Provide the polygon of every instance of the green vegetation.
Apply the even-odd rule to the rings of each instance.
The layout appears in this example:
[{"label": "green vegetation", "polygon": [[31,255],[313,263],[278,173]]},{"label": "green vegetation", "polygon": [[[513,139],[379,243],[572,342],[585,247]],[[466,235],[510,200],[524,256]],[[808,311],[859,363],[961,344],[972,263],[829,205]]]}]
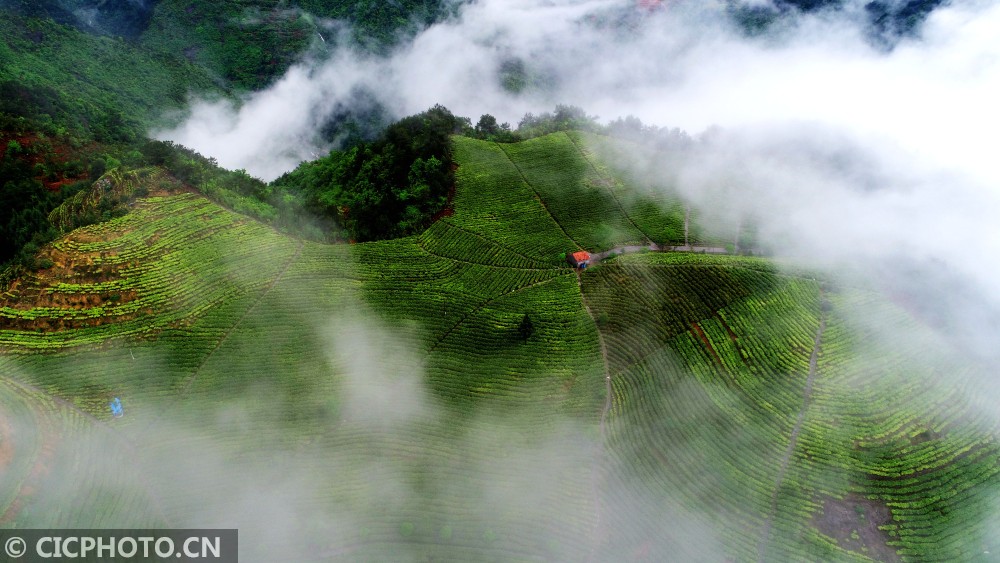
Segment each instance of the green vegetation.
[{"label": "green vegetation", "polygon": [[45,20],[20,17],[5,13],[0,25],[0,111],[6,114],[40,120],[44,128],[53,128],[55,134],[69,133],[85,142],[92,139],[105,142],[127,142],[135,140],[167,109],[182,107],[191,92],[219,92],[218,87],[204,70],[182,58],[163,56],[143,47],[114,38],[92,35]]},{"label": "green vegetation", "polygon": [[[57,228],[47,221],[49,214],[64,201],[84,191],[107,170],[125,162],[139,167],[144,164],[135,147],[164,111],[182,106],[191,92],[217,93],[221,90],[206,72],[182,58],[172,58],[119,38],[95,35],[61,24],[76,18],[55,2],[7,2],[0,26],[0,145],[4,204],[0,213],[0,272],[7,266],[30,269],[34,267],[33,254],[57,234]],[[0,284],[6,284],[17,272],[8,271],[0,275]],[[103,209],[92,218],[104,218],[109,209]],[[30,16],[51,15],[55,20]],[[63,9],[65,18],[55,13]]]},{"label": "green vegetation", "polygon": [[400,120],[389,127],[373,143],[363,143],[344,151],[333,151],[326,157],[302,165],[274,182],[276,188],[304,200],[306,208],[320,215],[336,218],[338,224],[348,231],[352,239],[363,241],[400,237],[418,232],[428,225],[432,216],[444,210],[453,183],[450,135],[461,130],[461,121],[440,105],[425,112]]},{"label": "green vegetation", "polygon": [[101,0],[0,0],[0,8],[21,15],[41,19],[49,19],[63,25],[98,34],[115,35],[132,38],[136,37],[146,28],[157,0],[137,2],[105,2]]},{"label": "green vegetation", "polygon": [[[413,475],[440,474],[469,496],[422,492],[405,507],[387,514],[359,512],[367,535],[342,540],[363,545],[359,557],[382,558],[402,536],[425,553],[477,558],[571,551],[578,558],[586,555],[586,544],[572,543],[593,525],[588,517],[567,522],[559,515],[566,505],[583,514],[593,514],[589,492],[589,450],[546,451],[547,459],[557,459],[561,476],[536,507],[512,507],[513,512],[493,513],[476,498],[532,462],[515,456],[499,464],[494,456],[519,450],[502,437],[476,431],[475,447],[465,444],[456,428],[474,427],[483,406],[496,405],[522,414],[511,432],[527,438],[569,416],[592,421],[600,405],[597,347],[571,271],[507,251],[501,244],[441,223],[420,237],[356,245],[326,245],[296,242],[192,194],[144,198],[129,215],[74,231],[49,250],[57,268],[22,281],[6,295],[1,371],[66,399],[90,415],[107,421],[106,403],[111,395],[122,396],[128,413],[122,422],[139,436],[164,424],[204,425],[228,445],[223,456],[253,460],[255,450],[311,442],[318,464],[336,456],[339,469],[320,495],[323,505],[367,489],[370,471],[364,461],[375,447],[393,465]],[[362,300],[393,325],[413,323],[413,333],[385,350],[411,349],[425,358],[422,377],[447,414],[441,420],[418,420],[382,431],[341,402],[360,384],[345,365],[329,366],[324,322],[353,301]],[[172,483],[151,467],[167,462],[158,453],[194,445],[183,440],[189,433],[178,432],[137,457],[125,450],[109,457],[148,475],[141,491],[134,491],[126,477],[106,477],[129,501],[99,511],[105,521],[124,516],[149,490],[156,498],[145,511],[158,522],[182,520],[202,500],[204,483],[196,473],[186,494],[170,494]],[[218,406],[262,393],[268,397],[266,410],[254,407],[252,438],[207,420]],[[22,508],[12,520],[20,525],[45,522],[83,523],[88,513],[74,508],[55,519]],[[408,373],[410,358],[388,355],[382,360],[384,373]],[[520,339],[517,330],[526,310],[532,311],[533,335],[527,342]],[[527,189],[522,204],[542,208]],[[465,248],[466,261],[431,252],[456,253]],[[480,210],[458,208],[454,220]],[[269,342],[267,355],[258,354],[262,336]],[[34,494],[29,504],[52,501]],[[110,293],[122,296],[116,303],[105,303]],[[553,536],[564,537],[559,546],[550,543]],[[329,422],[342,421],[331,434]]]},{"label": "green vegetation", "polygon": [[[77,61],[86,64],[105,62],[105,70],[64,66],[65,59],[43,60],[26,59],[14,68],[31,71],[37,70],[39,62],[44,67],[76,70],[78,76],[101,79],[109,73],[139,72],[151,63],[163,66],[160,78],[174,78],[175,92],[183,96],[188,88],[200,91],[212,85],[203,78],[210,75],[239,90],[256,90],[268,85],[308,52],[319,53],[346,40],[372,52],[385,52],[398,42],[453,12],[454,5],[438,0],[405,0],[387,4],[370,0],[297,0],[278,2],[271,0],[243,0],[239,2],[195,2],[184,0],[150,0],[143,2],[105,2],[98,0],[2,0],[0,8],[10,18],[2,32],[6,40],[24,36],[42,49],[84,46],[88,55],[99,54],[90,50],[93,46],[120,45],[125,53],[107,54],[99,60],[81,56]],[[328,22],[333,19],[350,25],[350,38]],[[15,53],[25,53],[23,43],[8,43]],[[195,74],[170,72],[186,68],[197,69]],[[94,99],[94,91],[88,91],[86,99]],[[138,69],[121,63],[138,63]],[[22,25],[20,33],[8,33]],[[157,78],[154,74],[143,75],[147,78]]]},{"label": "green vegetation", "polygon": [[[0,417],[0,441],[18,448],[0,492],[4,523],[11,526],[172,525],[185,521],[227,484],[280,472],[309,474],[310,508],[320,520],[352,514],[347,531],[308,530],[347,559],[385,560],[405,549],[420,558],[603,560],[627,558],[773,560],[967,560],[999,547],[984,523],[1000,492],[994,427],[937,375],[958,369],[971,379],[977,368],[958,356],[926,353],[949,345],[875,292],[833,287],[762,258],[669,252],[620,255],[577,273],[560,257],[580,246],[677,241],[680,204],[668,190],[655,195],[665,212],[645,214],[647,193],[600,158],[616,141],[590,133],[557,132],[514,145],[453,136],[454,209],[416,235],[350,245],[298,240],[184,189],[176,174],[207,184],[224,181],[212,162],[167,144],[147,144],[139,156],[161,165],[129,171],[115,167],[53,212],[55,223],[69,229],[129,200],[127,214],[70,231],[37,254],[48,267],[24,274],[0,297],[0,404],[27,427],[12,435]],[[263,183],[233,181],[232,192],[272,198]],[[384,500],[377,491],[382,479],[399,479],[406,494]],[[196,451],[214,461],[188,468],[173,458],[177,451]],[[388,405],[356,403],[374,389],[394,390]],[[105,405],[113,396],[122,396],[127,416],[112,420]],[[879,326],[859,324],[850,312],[878,310]],[[56,483],[66,472],[74,478],[71,493]],[[182,469],[186,488],[172,485]]]},{"label": "green vegetation", "polygon": [[[941,350],[942,340],[878,297],[858,290],[828,296],[810,278],[779,276],[761,259],[666,254],[626,256],[582,278],[593,311],[609,320],[598,325],[608,344],[615,394],[616,421],[611,440],[615,470],[631,475],[648,496],[641,502],[624,502],[613,508],[622,521],[639,513],[648,524],[609,546],[609,555],[643,542],[684,547],[683,536],[663,537],[655,522],[666,506],[676,511],[709,505],[713,520],[699,523],[721,531],[714,539],[725,556],[752,561],[763,553],[767,560],[850,560],[865,555],[884,560],[902,556],[916,560],[970,559],[978,555],[986,534],[979,523],[996,499],[996,457],[1000,452],[986,418],[976,416],[957,424],[955,406],[964,403],[950,378],[946,383],[933,374],[946,366],[974,369],[961,357],[948,357],[941,366],[928,365],[920,348]],[[887,347],[884,333],[871,333],[844,315],[852,311],[877,309],[884,329],[900,335]],[[836,512],[854,504],[856,526],[867,530],[863,537],[837,520]]]},{"label": "green vegetation", "polygon": [[0,265],[17,257],[19,262],[30,263],[40,246],[52,238],[55,233],[46,234],[51,228],[46,216],[58,203],[58,198],[33,179],[34,173],[25,162],[4,158],[0,166],[0,172],[4,179],[0,195]]},{"label": "green vegetation", "polygon": [[[177,179],[199,189],[222,204],[296,234],[318,240],[337,240],[336,214],[321,214],[301,222],[303,198],[275,192],[243,173],[220,170],[214,162],[182,147],[165,146],[143,139],[150,128],[158,125],[169,110],[182,108],[191,95],[221,97],[240,90],[261,88],[278,76],[324,35],[334,44],[338,35],[324,28],[317,18],[344,18],[352,22],[357,36],[373,40],[367,47],[377,50],[390,46],[404,29],[414,30],[446,15],[449,9],[439,2],[370,3],[353,1],[292,4],[268,2],[213,3],[176,1],[107,3],[94,0],[4,0],[0,5],[5,17],[0,22],[0,109],[4,205],[0,215],[0,272],[10,265],[32,269],[32,255],[57,232],[46,220],[53,209],[90,186],[106,170],[121,164],[165,166]],[[437,159],[413,163],[413,180],[399,199],[398,215],[385,222],[371,213],[363,218],[366,200],[386,187],[376,180],[377,190],[356,189],[360,239],[379,238],[417,231],[441,208],[442,189],[450,174],[442,147],[423,149]],[[336,116],[329,126],[352,143],[369,138],[387,121],[381,108],[374,107],[362,114]],[[384,159],[397,159],[394,149],[374,146]],[[17,272],[6,271],[0,282],[7,283]]]},{"label": "green vegetation", "polygon": [[[652,180],[626,165],[654,150],[674,156],[691,142],[685,134],[624,118],[602,126],[576,106],[524,117],[515,129],[487,114],[473,122],[438,106],[376,132],[388,118],[376,103],[334,115],[323,134],[343,136],[345,147],[267,184],[181,146],[144,138],[166,110],[181,107],[191,94],[224,97],[267,86],[297,61],[346,42],[380,54],[457,6],[437,0],[99,2],[95,0],[4,0],[0,36],[0,293],[0,525],[7,527],[186,527],[214,510],[249,531],[247,501],[296,510],[306,529],[285,548],[310,546],[302,559],[394,560],[403,550],[413,560],[985,560],[1000,550],[993,527],[1000,499],[997,427],[968,393],[984,370],[882,295],[862,288],[841,289],[762,258],[663,252],[611,256],[584,272],[567,267],[566,253],[693,244],[756,251],[753,224],[726,220],[726,201],[714,201],[712,219],[690,208],[666,177]],[[937,0],[865,6],[877,35],[910,33]],[[499,70],[503,86],[516,93],[546,80],[512,59]],[[779,15],[759,6],[737,14],[751,34],[766,29]],[[112,420],[106,404],[121,396],[127,416]],[[328,18],[351,23],[351,38]],[[823,2],[788,2],[808,9]]]},{"label": "green vegetation", "polygon": [[606,189],[611,180],[600,174],[582,157],[578,147],[566,133],[558,133],[537,138],[514,145],[501,146],[525,180],[538,194],[555,220],[577,244],[583,248],[600,251],[627,244],[643,244],[647,238],[631,221],[616,199],[613,191]]},{"label": "green vegetation", "polygon": [[141,43],[152,50],[189,60],[240,89],[255,90],[265,87],[285,72],[316,39],[319,31],[313,17],[284,3],[257,1],[231,3],[223,2],[189,2],[174,0],[166,0],[159,3],[149,27],[141,37]]},{"label": "green vegetation", "polygon": [[[148,29],[140,38],[143,44],[157,51],[188,58],[240,89],[255,90],[267,86],[307,52],[320,53],[345,41],[373,52],[385,52],[400,41],[450,13],[451,6],[439,0],[405,0],[389,3],[372,0],[293,0],[289,2],[246,0],[239,2],[192,2],[180,0],[162,0],[158,5]],[[350,25],[350,38],[324,20],[335,19]]]},{"label": "green vegetation", "polygon": [[127,206],[135,197],[148,195],[150,184],[159,187],[171,181],[156,169],[145,169],[134,171],[123,171],[115,168],[96,181],[89,190],[79,192],[74,196],[66,200],[50,213],[48,217],[49,223],[61,233],[65,234],[79,227],[110,220],[115,217],[120,217],[128,212]]}]

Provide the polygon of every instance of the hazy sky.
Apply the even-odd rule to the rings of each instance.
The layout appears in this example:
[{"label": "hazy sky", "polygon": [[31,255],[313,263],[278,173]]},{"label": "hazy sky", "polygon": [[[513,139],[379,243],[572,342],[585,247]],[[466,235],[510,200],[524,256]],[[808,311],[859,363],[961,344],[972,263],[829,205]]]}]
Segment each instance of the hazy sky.
[{"label": "hazy sky", "polygon": [[[989,173],[986,136],[1000,118],[989,106],[998,92],[998,46],[994,36],[1000,22],[1000,7],[983,2],[957,2],[932,14],[919,39],[902,41],[890,54],[872,47],[864,37],[851,2],[843,11],[800,18],[765,38],[749,40],[735,30],[719,2],[677,0],[652,13],[634,8],[632,0],[485,0],[463,7],[459,17],[431,27],[387,58],[373,58],[342,48],[322,63],[302,63],[267,91],[252,96],[238,111],[226,104],[192,103],[192,116],[177,129],[159,134],[218,157],[224,165],[246,168],[268,180],[323,149],[309,145],[327,112],[359,85],[369,86],[399,115],[416,113],[438,102],[473,119],[488,112],[515,124],[526,111],[542,112],[557,103],[573,103],[605,119],[633,113],[649,123],[681,127],[695,134],[714,124],[725,127],[803,120],[827,124],[902,146],[922,157],[960,166],[978,174]],[[514,96],[501,89],[497,74],[502,62],[517,58],[525,62],[530,73],[545,83]],[[594,22],[625,20],[617,29]]]}]

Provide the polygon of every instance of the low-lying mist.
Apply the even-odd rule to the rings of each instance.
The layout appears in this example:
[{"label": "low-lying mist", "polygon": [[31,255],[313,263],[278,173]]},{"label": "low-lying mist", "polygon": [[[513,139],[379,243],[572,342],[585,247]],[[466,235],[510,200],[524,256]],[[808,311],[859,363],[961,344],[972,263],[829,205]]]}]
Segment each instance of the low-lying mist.
[{"label": "low-lying mist", "polygon": [[[625,0],[483,0],[462,6],[457,17],[432,26],[384,58],[342,46],[325,58],[302,61],[268,90],[250,95],[240,105],[192,99],[189,114],[174,128],[154,133],[268,180],[331,148],[320,131],[331,115],[350,105],[360,89],[372,93],[391,114],[402,117],[441,103],[458,115],[491,114],[508,123],[560,103],[577,105],[605,120],[632,114],[647,123],[684,129],[694,138],[689,147],[661,152],[640,147],[612,164],[651,186],[662,185],[678,191],[710,222],[725,224],[753,217],[760,247],[847,283],[862,283],[913,306],[916,315],[985,364],[998,359],[1000,292],[1000,169],[995,165],[993,134],[1000,129],[1000,41],[1000,4],[957,0],[932,12],[922,26],[889,49],[873,43],[858,23],[865,1],[847,1],[840,10],[824,10],[783,20],[763,34],[747,34],[729,15],[734,2],[678,0],[647,9]],[[245,485],[204,485],[225,493],[197,524],[221,521],[215,516],[292,506],[283,495],[298,496],[317,473],[344,472],[370,493],[344,499],[344,512],[296,513],[288,517],[361,538],[367,533],[357,514],[418,514],[407,498],[432,503],[463,497],[476,510],[544,515],[595,508],[542,497],[566,479],[588,478],[598,439],[569,425],[528,436],[495,419],[474,423],[453,439],[464,447],[455,459],[437,459],[428,465],[429,479],[416,484],[396,472],[384,436],[405,437],[414,419],[433,427],[440,413],[420,382],[419,362],[404,359],[401,382],[382,381],[380,331],[332,332],[330,358],[348,373],[374,373],[346,394],[345,415],[359,422],[357,432],[373,432],[367,462],[342,468],[337,457],[291,456],[288,470],[264,468]],[[433,474],[468,476],[481,471],[506,477],[488,486]],[[695,526],[706,552],[715,553],[712,530]],[[588,550],[554,548],[553,559],[574,559]],[[430,533],[451,536],[455,523],[439,522]],[[495,455],[502,442],[524,445],[503,456]],[[992,391],[993,382],[984,380],[976,392]],[[666,506],[661,517],[683,521]],[[1000,420],[989,401],[976,401]],[[857,309],[857,322],[874,321]],[[623,495],[621,505],[643,502]],[[399,403],[391,391],[412,398]],[[596,526],[599,516],[580,519]],[[409,530],[406,519],[391,524]]]},{"label": "low-lying mist", "polygon": [[[8,516],[22,527],[239,528],[241,558],[250,561],[380,560],[424,561],[436,554],[465,553],[474,559],[501,556],[561,561],[602,560],[605,549],[658,528],[660,522],[675,522],[674,531],[656,539],[656,554],[677,542],[697,538],[697,545],[684,548],[693,558],[719,558],[723,552],[708,521],[713,514],[672,501],[670,491],[641,490],[626,463],[609,463],[594,420],[583,421],[531,406],[510,410],[483,400],[475,412],[458,415],[427,390],[420,352],[403,329],[383,324],[364,306],[351,305],[310,331],[320,347],[323,381],[312,382],[313,394],[328,388],[331,394],[301,402],[328,401],[332,415],[323,421],[275,422],[276,412],[287,409],[287,390],[263,386],[240,389],[239,373],[222,373],[223,388],[171,397],[126,397],[123,419],[95,419],[62,402],[28,413],[0,412],[0,441],[28,464],[10,476],[21,484],[18,503]],[[133,358],[168,377],[166,360],[158,346],[137,346]],[[31,374],[8,369],[4,377],[29,382]],[[31,453],[32,436],[42,431],[41,450]],[[256,346],[238,353],[264,354]],[[89,361],[67,356],[64,363]],[[2,392],[20,393],[3,383]]]}]

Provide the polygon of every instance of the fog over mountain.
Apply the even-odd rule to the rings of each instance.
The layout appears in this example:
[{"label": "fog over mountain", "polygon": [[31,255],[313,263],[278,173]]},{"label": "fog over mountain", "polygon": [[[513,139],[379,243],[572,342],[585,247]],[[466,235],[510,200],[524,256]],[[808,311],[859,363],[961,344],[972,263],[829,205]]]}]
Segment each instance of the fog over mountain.
[{"label": "fog over mountain", "polygon": [[[942,120],[943,113],[923,111],[921,119],[911,119],[919,108],[937,107],[960,92],[984,92],[973,83],[990,77],[988,54],[991,23],[996,10],[985,4],[959,3],[933,13],[916,37],[904,39],[889,53],[870,43],[861,2],[850,3],[835,11],[821,10],[775,21],[764,35],[751,36],[733,19],[734,3],[673,1],[645,8],[629,0],[604,0],[540,2],[522,0],[511,2],[483,1],[463,6],[457,17],[430,27],[386,59],[343,46],[322,60],[312,60],[296,66],[270,90],[251,96],[240,108],[194,101],[190,118],[174,130],[159,133],[265,177],[273,177],[323,149],[315,138],[316,129],[339,103],[350,102],[359,86],[372,92],[397,115],[411,114],[439,102],[459,114],[474,116],[488,112],[515,125],[525,112],[549,109],[556,103],[576,104],[606,119],[631,113],[653,124],[679,126],[694,134],[714,124],[725,127],[771,121],[814,120],[850,129],[891,135],[896,141],[918,136],[911,145],[944,136],[928,133],[946,125],[952,130],[961,120]],[[296,146],[281,155],[279,140]],[[971,111],[976,105],[966,103],[952,111]],[[954,60],[968,61],[965,66],[952,66]]]},{"label": "fog over mountain", "polygon": [[[867,2],[846,1],[837,6],[800,11],[783,2],[636,2],[621,0],[484,0],[462,5],[456,17],[431,26],[383,57],[339,41],[331,53],[296,64],[271,88],[248,96],[239,104],[194,99],[174,128],[154,133],[217,158],[222,165],[271,179],[326,152],[329,121],[356,108],[367,112],[374,100],[397,118],[440,104],[474,120],[486,112],[515,126],[524,114],[549,111],[557,104],[573,104],[605,121],[632,114],[646,123],[685,130],[693,141],[685,148],[642,147],[612,163],[648,185],[677,189],[700,213],[709,228],[753,218],[761,246],[782,261],[816,268],[825,279],[879,289],[983,361],[995,360],[1000,296],[995,257],[1000,251],[1000,173],[994,163],[989,135],[1000,127],[994,101],[1000,97],[1000,5],[960,0],[932,11],[922,24],[888,44],[873,37]],[[407,477],[408,465],[389,458],[397,440],[433,433],[444,411],[427,390],[417,355],[401,344],[399,327],[371,327],[363,320],[330,314],[330,325],[317,328],[333,372],[346,374],[340,422],[330,433],[332,442],[363,434],[363,448],[289,452],[266,442],[258,449],[283,464],[244,463],[236,473],[209,436],[197,471],[147,455],[148,476],[164,492],[180,477],[197,494],[164,494],[176,506],[202,504],[184,525],[230,524],[235,512],[244,531],[268,530],[247,506],[263,506],[278,524],[268,545],[307,545],[299,525],[313,521],[337,546],[360,534],[378,512],[400,513],[459,497],[475,518],[490,522],[496,514],[568,515],[590,510],[599,524],[593,550],[640,523],[656,528],[654,554],[688,548],[690,558],[721,559],[725,550],[717,536],[719,516],[709,508],[669,504],[613,463],[598,463],[605,444],[570,421],[534,435],[522,432],[509,415],[492,416],[488,408],[452,440],[461,456],[427,461],[427,477],[416,484]],[[887,335],[886,349],[903,342],[909,350],[931,340],[918,331],[886,326],[877,313],[845,307],[840,313],[866,334]],[[943,365],[944,384],[968,390],[969,402],[996,416],[990,380],[974,385],[946,369],[955,352],[929,350],[925,359]],[[332,472],[367,486],[341,499],[335,510],[315,507],[308,491],[311,483]],[[259,418],[262,399],[250,393],[212,412],[220,429],[232,429]],[[559,482],[588,482],[594,491],[593,504],[571,504],[555,493]],[[723,443],[737,449],[753,447],[726,420]],[[717,420],[665,418],[690,429],[712,426]],[[167,427],[164,432],[200,441],[200,430]],[[749,26],[746,10],[770,14],[762,27]],[[671,453],[681,459],[697,446],[671,443]],[[486,487],[476,478],[490,470],[503,476]],[[996,517],[987,515],[978,525],[986,538]],[[401,545],[396,560],[417,557]],[[571,552],[554,551],[556,559],[573,560]]]},{"label": "fog over mountain", "polygon": [[[856,0],[792,11],[789,2],[744,1],[740,2],[587,0],[486,0],[462,6],[456,17],[430,27],[386,58],[343,47],[321,60],[303,61],[270,89],[250,96],[237,108],[227,102],[192,101],[189,115],[175,128],[155,133],[219,158],[220,163],[270,179],[327,150],[317,132],[330,114],[352,104],[360,89],[370,93],[394,115],[407,115],[440,103],[462,116],[490,113],[515,126],[525,112],[542,112],[560,103],[577,105],[605,120],[633,114],[646,123],[681,128],[697,138],[712,129],[688,155],[658,173],[672,178],[697,203],[711,185],[725,184],[732,207],[765,217],[763,234],[785,254],[825,261],[886,265],[889,257],[911,264],[940,263],[967,282],[967,289],[985,293],[1000,303],[1000,288],[989,256],[1000,250],[994,219],[1000,206],[1000,172],[993,163],[989,135],[1000,126],[1000,114],[992,108],[1000,90],[1000,47],[994,38],[1000,25],[1000,5],[976,0],[956,1],[935,10],[889,47],[871,38],[871,4]],[[739,16],[751,9],[775,15],[761,32],[749,33]],[[895,13],[917,10],[914,3],[894,2],[882,7]]]},{"label": "fog over mountain", "polygon": [[[327,152],[339,134],[329,125],[346,115],[383,109],[397,118],[440,104],[474,121],[486,112],[515,127],[523,116],[571,103],[606,123],[622,115],[685,132],[691,141],[607,155],[604,161],[643,188],[678,191],[709,229],[753,221],[757,250],[833,286],[871,287],[949,339],[936,339],[922,327],[901,327],[844,299],[836,312],[866,334],[888,334],[907,351],[948,341],[955,350],[927,350],[920,359],[943,366],[911,377],[938,377],[999,421],[992,380],[970,381],[947,370],[958,349],[989,368],[1000,337],[1000,176],[991,135],[1000,128],[1000,3],[976,0],[928,1],[905,0],[818,2],[783,0],[479,0],[460,4],[456,16],[430,26],[383,57],[353,46],[341,22],[320,22],[332,50],[297,63],[273,86],[234,102],[193,98],[171,127],[151,132],[268,181]],[[549,390],[520,410],[489,399],[491,388],[474,395],[475,412],[455,414],[432,385],[473,378],[494,355],[470,355],[438,369],[448,377],[432,380],[419,323],[389,322],[385,303],[417,286],[430,297],[411,315],[450,319],[436,346],[463,323],[484,327],[468,347],[510,328],[474,316],[500,297],[485,298],[451,324],[450,295],[420,276],[372,291],[388,296],[383,304],[364,304],[366,283],[400,274],[383,270],[407,253],[422,251],[411,240],[383,262],[351,263],[351,253],[374,245],[308,246],[312,263],[277,284],[306,244],[284,236],[250,258],[228,261],[247,249],[244,237],[211,252],[234,286],[258,269],[285,267],[250,289],[260,297],[226,326],[213,327],[192,372],[178,377],[168,347],[129,337],[51,361],[67,372],[91,373],[113,356],[144,377],[137,386],[175,376],[182,391],[130,402],[120,437],[60,401],[51,411],[83,429],[51,458],[51,482],[70,484],[39,489],[39,521],[47,524],[63,503],[79,501],[106,473],[126,483],[107,498],[138,503],[148,521],[178,526],[240,526],[247,560],[348,558],[368,536],[398,538],[393,561],[426,560],[420,542],[407,539],[431,507],[442,518],[428,535],[451,543],[452,526],[467,520],[483,523],[471,541],[490,545],[507,521],[551,527],[530,532],[551,538],[549,560],[600,559],[602,555],[720,561],[729,555],[718,530],[739,524],[740,542],[767,541],[772,520],[746,522],[717,504],[675,501],[746,493],[720,477],[724,471],[709,464],[757,452],[755,418],[725,418],[746,400],[725,381],[676,378],[667,391],[680,402],[701,392],[732,411],[679,413],[628,401],[622,387],[613,387],[600,317],[591,314],[583,284],[566,266],[567,292],[593,339],[561,343],[552,350],[593,360],[569,385],[596,384],[604,414],[592,408],[583,419],[554,412],[561,395]],[[629,474],[630,461],[659,452],[646,443],[609,441],[616,431],[628,438],[630,407],[677,430],[657,467],[693,479],[669,490],[646,488],[645,474]],[[829,302],[821,294],[808,304],[822,328],[809,324],[800,372],[782,374],[812,380]],[[283,420],[280,387],[301,378],[302,419],[317,419],[307,436],[288,431],[302,420]],[[772,473],[748,474],[774,485],[774,512],[780,491],[800,486],[783,478],[796,443],[773,444]],[[791,392],[795,407],[775,435],[797,434],[810,403],[811,382]],[[37,367],[26,354],[3,365],[14,381],[32,381]],[[470,263],[482,277],[446,280],[463,291],[493,275],[493,265]],[[977,538],[993,536],[999,512],[971,522]],[[12,416],[5,434],[30,436],[38,422]],[[537,547],[511,534],[517,555],[539,558]],[[831,442],[830,450],[851,448],[852,430],[845,427]],[[662,364],[683,373],[683,362],[665,345]],[[840,480],[815,492],[857,492]],[[511,379],[540,371],[548,367],[517,365]],[[881,351],[875,345],[850,361],[861,365]],[[763,384],[753,401],[770,402],[772,389]],[[96,471],[77,477],[77,459]],[[549,335],[580,323],[570,316]],[[577,528],[593,527],[582,548]],[[193,266],[186,279],[209,276]],[[202,388],[186,393],[198,372]],[[111,519],[105,525],[136,525]]]}]

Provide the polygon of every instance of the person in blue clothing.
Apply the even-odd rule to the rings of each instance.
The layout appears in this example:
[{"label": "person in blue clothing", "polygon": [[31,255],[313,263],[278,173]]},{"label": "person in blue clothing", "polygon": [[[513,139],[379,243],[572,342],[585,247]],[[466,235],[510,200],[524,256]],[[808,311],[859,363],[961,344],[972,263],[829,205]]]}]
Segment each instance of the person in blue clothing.
[{"label": "person in blue clothing", "polygon": [[123,416],[123,407],[119,397],[115,397],[113,401],[109,404],[112,414],[114,418],[119,418]]}]

